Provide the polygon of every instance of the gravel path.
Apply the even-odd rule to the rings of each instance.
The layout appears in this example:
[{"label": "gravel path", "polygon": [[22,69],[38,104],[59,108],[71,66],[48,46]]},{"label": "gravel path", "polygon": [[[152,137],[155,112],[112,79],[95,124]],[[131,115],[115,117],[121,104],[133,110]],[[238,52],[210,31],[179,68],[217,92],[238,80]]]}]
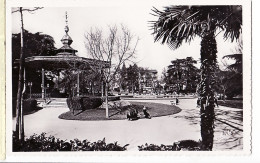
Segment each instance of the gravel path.
[{"label": "gravel path", "polygon": [[[95,141],[103,139],[105,137],[107,143],[118,141],[120,145],[130,144],[127,149],[130,151],[138,151],[138,146],[146,143],[150,144],[151,143],[159,145],[162,144],[169,145],[178,140],[188,140],[186,139],[196,140],[200,140],[200,127],[199,108],[196,108],[196,99],[180,99],[180,105],[178,105],[182,110],[180,113],[168,116],[158,117],[150,119],[140,119],[136,121],[121,120],[107,121],[85,121],[63,120],[58,118],[59,115],[69,110],[64,101],[53,101],[53,106],[49,106],[39,111],[24,117],[25,125],[25,133],[27,137],[35,133],[39,134],[46,131],[47,135],[52,135],[58,138],[70,140],[76,138],[81,140],[86,139],[90,141]],[[237,130],[222,122],[216,121],[215,125],[214,150],[240,150],[243,146],[242,137],[243,139],[243,132]],[[216,109],[217,114],[217,118],[227,119],[235,123],[228,123],[235,125],[241,129],[243,128],[242,126],[241,109],[234,109],[220,106],[220,107]],[[149,100],[149,102],[161,103],[170,105],[170,100],[155,100],[153,101]],[[133,100],[135,101],[144,102],[144,100]],[[13,122],[15,127],[15,118]],[[227,114],[222,114],[224,112]]]}]

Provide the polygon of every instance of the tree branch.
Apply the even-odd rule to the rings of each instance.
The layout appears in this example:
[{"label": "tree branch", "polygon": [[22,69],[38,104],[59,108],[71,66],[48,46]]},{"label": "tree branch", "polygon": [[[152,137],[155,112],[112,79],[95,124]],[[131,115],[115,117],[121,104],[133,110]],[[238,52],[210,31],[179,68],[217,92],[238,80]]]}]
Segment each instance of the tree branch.
[{"label": "tree branch", "polygon": [[[22,11],[29,11],[27,12],[34,14],[31,12],[41,9],[45,8],[43,7],[34,7],[33,9],[25,8],[22,9]],[[11,12],[13,13],[20,12],[20,10],[18,9],[13,11]]]}]

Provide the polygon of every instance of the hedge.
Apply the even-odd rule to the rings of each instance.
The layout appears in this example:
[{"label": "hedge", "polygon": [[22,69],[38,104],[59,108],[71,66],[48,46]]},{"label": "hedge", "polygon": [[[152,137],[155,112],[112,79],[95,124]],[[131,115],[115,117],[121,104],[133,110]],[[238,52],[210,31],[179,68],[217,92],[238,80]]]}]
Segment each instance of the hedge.
[{"label": "hedge", "polygon": [[92,109],[96,108],[102,105],[102,101],[100,97],[82,97],[83,110]]},{"label": "hedge", "polygon": [[82,96],[84,97],[77,97],[67,98],[67,102],[68,106],[71,111],[76,110],[81,110],[94,109],[102,105],[102,101],[100,97]]},{"label": "hedge", "polygon": [[46,133],[41,133],[43,134],[37,135],[35,134],[31,136],[23,141],[20,141],[16,135],[14,131],[13,133],[13,151],[16,152],[20,152],[41,151],[124,151],[128,148],[126,148],[129,144],[123,145],[125,146],[121,146],[116,142],[107,144],[105,141],[105,137],[103,140],[99,140],[96,142],[90,142],[87,140],[79,141],[81,140],[76,139],[68,141],[61,140],[52,136],[46,136]]},{"label": "hedge", "polygon": [[[108,96],[108,101],[116,101],[120,100],[120,96]],[[105,101],[105,98],[107,97],[102,97],[102,101]]]},{"label": "hedge", "polygon": [[[34,99],[24,99],[23,102],[23,110],[24,114],[26,114],[34,111],[37,110],[37,101]],[[13,117],[17,116],[16,115],[16,105],[17,99],[15,98],[12,99],[12,105],[13,103],[12,109]]]},{"label": "hedge", "polygon": [[76,110],[83,110],[83,106],[82,97],[73,97],[71,98],[67,98],[67,104],[69,108],[71,111]]},{"label": "hedge", "polygon": [[37,110],[37,101],[34,99],[27,99],[23,100],[23,110],[25,114],[28,113],[32,112],[33,111]]}]

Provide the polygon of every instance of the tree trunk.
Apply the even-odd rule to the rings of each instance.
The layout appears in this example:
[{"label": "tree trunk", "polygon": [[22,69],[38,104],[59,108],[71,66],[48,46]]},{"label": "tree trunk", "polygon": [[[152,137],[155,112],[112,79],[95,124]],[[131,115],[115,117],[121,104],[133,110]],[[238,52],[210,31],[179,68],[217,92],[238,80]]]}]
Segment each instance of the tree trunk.
[{"label": "tree trunk", "polygon": [[201,45],[201,79],[199,87],[199,94],[201,102],[200,117],[201,115],[201,128],[202,146],[202,150],[204,150],[211,151],[213,147],[214,129],[214,121],[215,117],[214,110],[214,86],[215,82],[214,78],[216,67],[216,56],[217,50],[216,41],[213,33],[211,33],[206,35],[202,38]]},{"label": "tree trunk", "polygon": [[16,111],[16,133],[19,138],[20,139],[25,136],[22,135],[21,128],[24,128],[20,125],[22,125],[21,121],[22,121],[21,111],[22,101],[22,94],[24,78],[23,72],[24,74],[24,61],[23,44],[23,30],[24,32],[23,25],[23,18],[22,7],[20,7],[21,21],[21,46],[20,53],[19,68],[19,72],[18,89],[17,94]]},{"label": "tree trunk", "polygon": [[132,93],[134,96],[134,83],[132,81]]},{"label": "tree trunk", "polygon": [[226,91],[225,90],[227,89],[223,89],[223,101],[226,102],[226,100],[225,95],[226,97],[225,93]]},{"label": "tree trunk", "polygon": [[105,102],[106,106],[105,104],[106,110],[106,118],[109,118],[108,107],[108,84],[106,81],[105,86]]},{"label": "tree trunk", "polygon": [[23,109],[24,111],[23,107],[23,103],[24,95],[26,91],[26,72],[24,67],[24,75],[23,73],[24,78],[23,87],[21,104],[21,110],[20,108],[21,112],[20,125],[20,129],[19,133],[20,131],[19,139],[23,141],[24,141],[24,116]]},{"label": "tree trunk", "polygon": [[104,84],[102,79],[101,84],[101,97],[105,96],[104,95]]},{"label": "tree trunk", "polygon": [[91,90],[93,97],[95,93],[93,92],[95,92],[94,89],[94,82],[91,82]]}]

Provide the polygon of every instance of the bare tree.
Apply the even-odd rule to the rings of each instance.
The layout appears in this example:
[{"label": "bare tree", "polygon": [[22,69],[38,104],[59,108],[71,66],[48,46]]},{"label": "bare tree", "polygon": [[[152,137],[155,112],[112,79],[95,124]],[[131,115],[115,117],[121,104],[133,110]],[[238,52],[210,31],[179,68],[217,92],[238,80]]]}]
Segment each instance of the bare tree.
[{"label": "bare tree", "polygon": [[105,92],[106,114],[106,118],[109,118],[108,107],[108,89],[110,82],[114,80],[119,70],[121,65],[127,61],[130,61],[134,56],[136,52],[136,48],[139,40],[140,39],[135,37],[129,30],[129,29],[122,25],[121,26],[120,31],[116,25],[114,26],[109,26],[109,32],[107,38],[103,33],[102,29],[95,28],[95,30],[91,29],[88,33],[85,34],[85,45],[88,53],[88,57],[90,57],[95,66],[91,66],[93,70],[101,74],[101,78],[102,78],[105,84]]},{"label": "bare tree", "polygon": [[12,13],[20,12],[21,18],[21,48],[20,52],[19,69],[19,73],[18,90],[17,94],[16,111],[16,133],[19,137],[20,140],[24,140],[24,130],[23,111],[22,106],[23,100],[23,95],[25,92],[25,73],[24,64],[25,60],[23,50],[24,52],[23,45],[23,34],[24,30],[23,17],[23,11],[26,11],[31,13],[35,11],[43,8],[43,7],[25,8],[20,7],[13,10]]}]

